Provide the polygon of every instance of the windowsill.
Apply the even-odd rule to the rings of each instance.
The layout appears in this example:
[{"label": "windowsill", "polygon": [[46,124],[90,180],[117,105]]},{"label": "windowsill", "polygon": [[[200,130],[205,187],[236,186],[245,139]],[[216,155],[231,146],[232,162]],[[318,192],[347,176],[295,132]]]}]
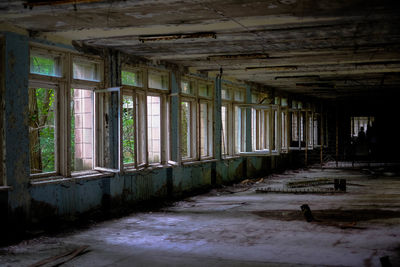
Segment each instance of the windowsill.
[{"label": "windowsill", "polygon": [[90,170],[92,171],[88,171],[76,173],[72,173],[71,177],[55,176],[47,177],[43,178],[33,179],[30,182],[32,186],[35,186],[51,184],[56,184],[75,181],[80,180],[89,180],[103,178],[108,177],[112,177],[116,174],[114,172],[106,171],[100,171]]},{"label": "windowsill", "polygon": [[10,186],[0,186],[0,192],[12,191],[14,189]]},{"label": "windowsill", "polygon": [[168,164],[163,164],[159,163],[161,164],[155,164],[144,166],[138,166],[138,168],[136,168],[133,166],[124,168],[123,174],[131,174],[143,171],[150,171],[152,170],[166,168],[175,166],[174,164],[166,163]]},{"label": "windowsill", "polygon": [[239,159],[242,157],[239,155],[228,155],[226,156],[222,156],[222,160],[230,160]]},{"label": "windowsill", "polygon": [[271,155],[270,151],[253,151],[251,152],[240,152],[239,155],[242,156],[271,156]]},{"label": "windowsill", "polygon": [[205,163],[215,162],[219,161],[216,159],[202,159],[204,160],[188,161],[182,162],[182,165],[185,166],[197,165]]}]

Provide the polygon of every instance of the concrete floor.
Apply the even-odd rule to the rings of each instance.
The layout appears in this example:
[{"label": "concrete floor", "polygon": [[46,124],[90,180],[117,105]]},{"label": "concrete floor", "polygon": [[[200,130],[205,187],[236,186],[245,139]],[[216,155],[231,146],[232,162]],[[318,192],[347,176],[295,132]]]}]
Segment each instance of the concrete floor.
[{"label": "concrete floor", "polygon": [[[0,266],[27,266],[44,259],[70,251],[84,245],[90,246],[85,253],[64,264],[63,266],[302,266],[381,266],[380,257],[389,256],[392,266],[400,266],[400,176],[389,173],[380,176],[364,174],[356,170],[311,169],[304,171],[294,171],[272,176],[253,184],[241,184],[216,190],[175,203],[175,205],[156,212],[136,213],[126,217],[96,224],[85,230],[76,230],[70,233],[53,236],[44,236],[22,242],[18,245],[0,248]],[[287,182],[315,178],[346,178],[348,184],[346,193],[314,194],[265,193],[256,193],[255,189],[264,187],[284,188]],[[304,219],[299,207],[304,203],[308,204],[318,222],[308,223]],[[325,185],[320,187],[330,187],[334,185]]]}]

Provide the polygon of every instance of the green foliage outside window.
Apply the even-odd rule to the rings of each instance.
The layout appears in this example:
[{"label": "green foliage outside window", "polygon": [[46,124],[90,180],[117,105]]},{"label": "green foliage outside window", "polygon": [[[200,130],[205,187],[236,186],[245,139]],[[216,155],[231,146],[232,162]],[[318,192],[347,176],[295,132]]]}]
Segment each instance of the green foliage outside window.
[{"label": "green foliage outside window", "polygon": [[133,106],[133,103],[132,96],[124,96],[123,99],[123,116],[122,120],[123,124],[123,163],[125,164],[134,163],[134,151],[135,147],[134,130]]},{"label": "green foliage outside window", "polygon": [[38,88],[29,90],[29,130],[31,166],[31,173],[39,173],[55,171],[55,111],[54,107],[55,99],[55,93],[54,89]]},{"label": "green foliage outside window", "polygon": [[56,62],[53,58],[49,58],[36,56],[31,56],[30,59],[30,72],[32,73],[44,75],[53,76],[57,76],[57,66]]}]

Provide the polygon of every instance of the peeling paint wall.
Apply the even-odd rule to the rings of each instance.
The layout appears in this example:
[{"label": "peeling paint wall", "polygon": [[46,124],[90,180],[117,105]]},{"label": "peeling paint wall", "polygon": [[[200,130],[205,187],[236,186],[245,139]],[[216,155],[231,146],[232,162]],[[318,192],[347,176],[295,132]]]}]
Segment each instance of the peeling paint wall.
[{"label": "peeling paint wall", "polygon": [[28,190],[29,184],[29,150],[28,127],[28,78],[29,56],[29,46],[27,37],[8,32],[4,34],[5,41],[4,54],[5,65],[4,82],[5,89],[4,96],[5,105],[4,114],[5,118],[4,125],[5,161],[6,179],[7,185],[13,188],[8,194],[8,206],[13,214],[19,213],[23,217],[29,214],[31,197]]}]

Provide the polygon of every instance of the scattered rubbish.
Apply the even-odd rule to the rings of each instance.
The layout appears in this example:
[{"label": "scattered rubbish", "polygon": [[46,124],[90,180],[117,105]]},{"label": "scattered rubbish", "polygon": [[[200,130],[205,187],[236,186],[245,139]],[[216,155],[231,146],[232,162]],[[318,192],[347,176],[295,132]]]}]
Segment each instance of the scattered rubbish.
[{"label": "scattered rubbish", "polygon": [[335,191],[339,191],[346,192],[346,179],[334,179],[334,187]]},{"label": "scattered rubbish", "polygon": [[251,180],[247,179],[246,179],[242,181],[241,180],[241,184],[245,184],[252,183]]},{"label": "scattered rubbish", "polygon": [[384,257],[380,257],[381,266],[384,267],[392,267],[392,265],[389,259],[389,256],[382,256]]},{"label": "scattered rubbish", "polygon": [[312,214],[311,210],[307,204],[303,204],[302,206],[301,204],[301,209],[304,216],[307,222],[310,222],[315,220]]},{"label": "scattered rubbish", "polygon": [[315,194],[334,193],[345,193],[342,191],[335,191],[334,189],[330,188],[307,189],[274,189],[269,187],[267,188],[260,188],[255,190],[256,193],[281,193],[300,194]]},{"label": "scattered rubbish", "polygon": [[324,178],[320,178],[322,179],[307,180],[295,181],[293,182],[289,182],[285,185],[290,188],[297,188],[315,186],[328,184],[332,184],[332,182],[330,179]]},{"label": "scattered rubbish", "polygon": [[[56,263],[52,266],[59,266],[67,262],[80,255],[89,251],[84,251],[90,246],[85,245],[85,246],[78,247],[78,248],[72,251],[66,252],[66,253],[51,257],[38,262],[34,264],[30,265],[30,267],[37,267],[42,266],[49,263],[54,262]],[[61,261],[55,262],[56,261],[63,258],[66,258],[62,260]]]}]

